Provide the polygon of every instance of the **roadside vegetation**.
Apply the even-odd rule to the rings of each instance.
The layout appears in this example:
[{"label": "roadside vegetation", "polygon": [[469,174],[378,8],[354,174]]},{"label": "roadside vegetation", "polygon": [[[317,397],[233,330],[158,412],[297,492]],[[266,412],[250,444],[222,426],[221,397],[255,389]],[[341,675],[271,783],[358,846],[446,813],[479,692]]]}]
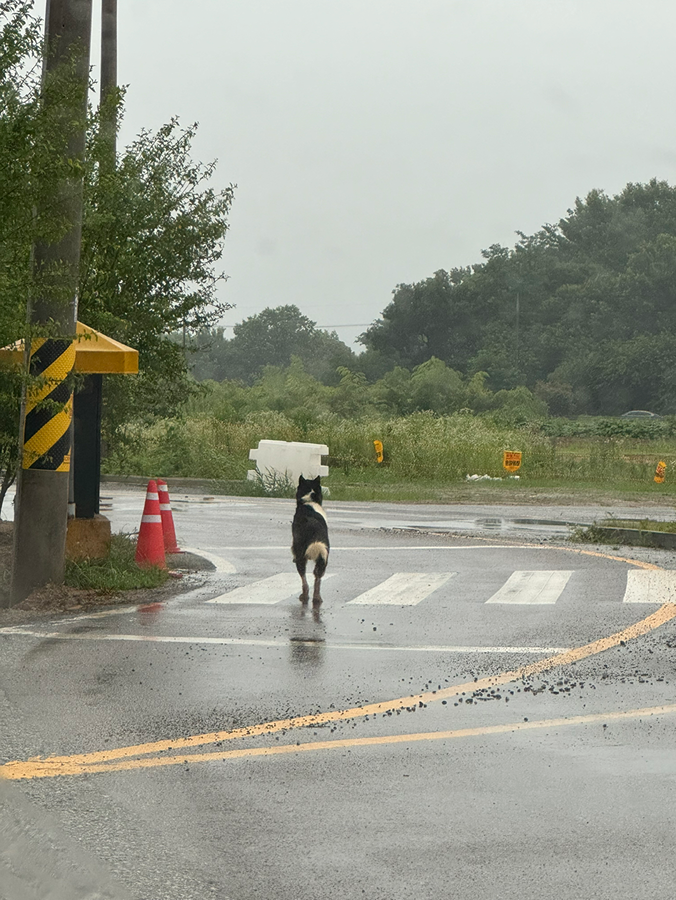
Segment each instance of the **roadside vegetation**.
[{"label": "roadside vegetation", "polygon": [[94,590],[103,593],[111,593],[122,590],[130,590],[156,587],[164,583],[168,577],[167,570],[154,567],[140,569],[135,560],[136,542],[131,536],[123,534],[112,535],[110,555],[105,559],[88,559],[81,561],[67,561],[65,583],[71,587]]},{"label": "roadside vegetation", "polygon": [[610,528],[632,529],[640,531],[654,531],[668,533],[676,533],[676,522],[667,522],[648,519],[621,519],[609,518],[603,520],[601,524],[605,527]]},{"label": "roadside vegetation", "polygon": [[[327,482],[333,499],[428,500],[456,496],[461,485],[463,496],[485,496],[497,487],[517,497],[526,490],[590,492],[605,486],[619,492],[640,492],[658,497],[673,493],[670,475],[676,471],[676,417],[645,421],[587,417],[576,420],[548,417],[525,388],[499,395],[482,390],[483,403],[494,407],[478,413],[465,406],[445,415],[427,409],[396,416],[390,409],[378,409],[380,385],[357,384],[363,414],[340,415],[335,400],[342,388],[325,388],[323,394],[309,389],[300,391],[293,406],[293,382],[301,379],[302,368],[297,360],[286,370],[270,370],[251,388],[236,383],[204,384],[202,397],[192,400],[184,416],[128,425],[103,465],[108,474],[204,478],[222,482],[224,492],[261,492],[261,483],[243,481],[253,465],[247,456],[262,438],[328,444],[330,476]],[[520,450],[524,456],[518,479],[508,479],[501,462],[504,450]],[[667,463],[667,481],[659,486],[653,481],[656,464],[661,460]],[[466,484],[466,476],[476,474],[504,480]],[[384,462],[377,463],[373,440],[384,442]],[[459,402],[467,402],[467,384]]]}]

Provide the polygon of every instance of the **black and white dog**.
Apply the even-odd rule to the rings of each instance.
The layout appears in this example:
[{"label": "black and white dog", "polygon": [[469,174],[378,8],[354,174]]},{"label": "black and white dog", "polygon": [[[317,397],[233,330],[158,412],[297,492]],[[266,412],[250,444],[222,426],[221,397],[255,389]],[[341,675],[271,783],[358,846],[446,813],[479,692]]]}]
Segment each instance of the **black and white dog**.
[{"label": "black and white dog", "polygon": [[322,491],[319,476],[311,481],[300,475],[296,496],[297,505],[292,524],[292,553],[295,564],[302,581],[302,591],[299,598],[303,603],[307,602],[309,595],[309,588],[306,576],[307,561],[314,561],[314,577],[313,604],[321,604],[320,584],[327,566],[330,549],[326,517],[322,505]]}]

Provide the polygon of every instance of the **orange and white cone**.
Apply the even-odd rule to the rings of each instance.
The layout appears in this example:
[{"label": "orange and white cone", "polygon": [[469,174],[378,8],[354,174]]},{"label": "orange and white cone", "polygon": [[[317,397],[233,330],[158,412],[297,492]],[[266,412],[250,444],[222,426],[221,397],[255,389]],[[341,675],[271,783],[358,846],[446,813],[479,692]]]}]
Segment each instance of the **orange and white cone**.
[{"label": "orange and white cone", "polygon": [[162,568],[166,568],[162,520],[157,486],[155,480],[149,480],[146,497],[137,544],[136,554],[135,558],[138,565],[145,568],[155,566]]},{"label": "orange and white cone", "polygon": [[162,479],[158,479],[157,484],[162,522],[164,541],[164,548],[166,553],[181,553],[180,548],[178,547],[175,530],[168,489],[166,482]]}]

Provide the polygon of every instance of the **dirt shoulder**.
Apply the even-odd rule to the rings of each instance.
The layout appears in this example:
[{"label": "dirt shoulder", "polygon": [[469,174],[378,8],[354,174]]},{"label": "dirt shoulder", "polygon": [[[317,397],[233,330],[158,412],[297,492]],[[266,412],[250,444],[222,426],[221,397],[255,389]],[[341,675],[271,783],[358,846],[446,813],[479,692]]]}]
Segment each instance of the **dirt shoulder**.
[{"label": "dirt shoulder", "polygon": [[589,506],[612,507],[616,506],[656,508],[674,504],[674,496],[656,491],[619,491],[606,486],[594,487],[586,485],[575,488],[536,486],[528,485],[523,483],[517,486],[478,482],[480,483],[460,483],[436,489],[433,500],[426,499],[419,502],[426,503],[433,503],[519,506],[523,505],[542,506]]},{"label": "dirt shoulder", "polygon": [[[179,557],[173,557],[169,563],[171,568],[181,573],[182,577],[172,577],[160,587],[113,592],[79,588],[63,585],[48,585],[34,592],[21,603],[11,608],[0,608],[0,627],[17,625],[40,618],[52,618],[56,615],[85,611],[94,611],[129,605],[143,605],[162,602],[194,588],[196,584],[195,578],[185,578],[188,573],[204,572],[213,567],[204,560],[191,554],[183,554]],[[0,522],[0,603],[6,600],[10,591],[13,544],[13,525],[8,522]]]}]

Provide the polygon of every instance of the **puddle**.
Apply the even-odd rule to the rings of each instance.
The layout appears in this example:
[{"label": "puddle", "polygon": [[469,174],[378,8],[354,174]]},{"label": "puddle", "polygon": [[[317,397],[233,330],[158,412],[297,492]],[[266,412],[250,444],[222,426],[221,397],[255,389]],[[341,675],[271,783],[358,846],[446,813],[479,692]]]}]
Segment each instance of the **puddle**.
[{"label": "puddle", "polygon": [[441,533],[462,531],[471,532],[487,532],[497,534],[504,534],[545,535],[553,537],[567,537],[572,529],[581,523],[574,522],[527,518],[479,517],[476,518],[463,518],[428,521],[412,524],[404,522],[400,523],[389,523],[389,527],[418,531],[437,532]]},{"label": "puddle", "polygon": [[422,518],[418,521],[374,517],[364,518],[340,516],[340,525],[344,526],[365,529],[391,529],[426,532],[447,533],[453,532],[484,533],[507,535],[522,535],[556,537],[568,537],[571,529],[581,524],[577,522],[530,518],[517,518],[494,516],[463,517],[428,520]]}]

